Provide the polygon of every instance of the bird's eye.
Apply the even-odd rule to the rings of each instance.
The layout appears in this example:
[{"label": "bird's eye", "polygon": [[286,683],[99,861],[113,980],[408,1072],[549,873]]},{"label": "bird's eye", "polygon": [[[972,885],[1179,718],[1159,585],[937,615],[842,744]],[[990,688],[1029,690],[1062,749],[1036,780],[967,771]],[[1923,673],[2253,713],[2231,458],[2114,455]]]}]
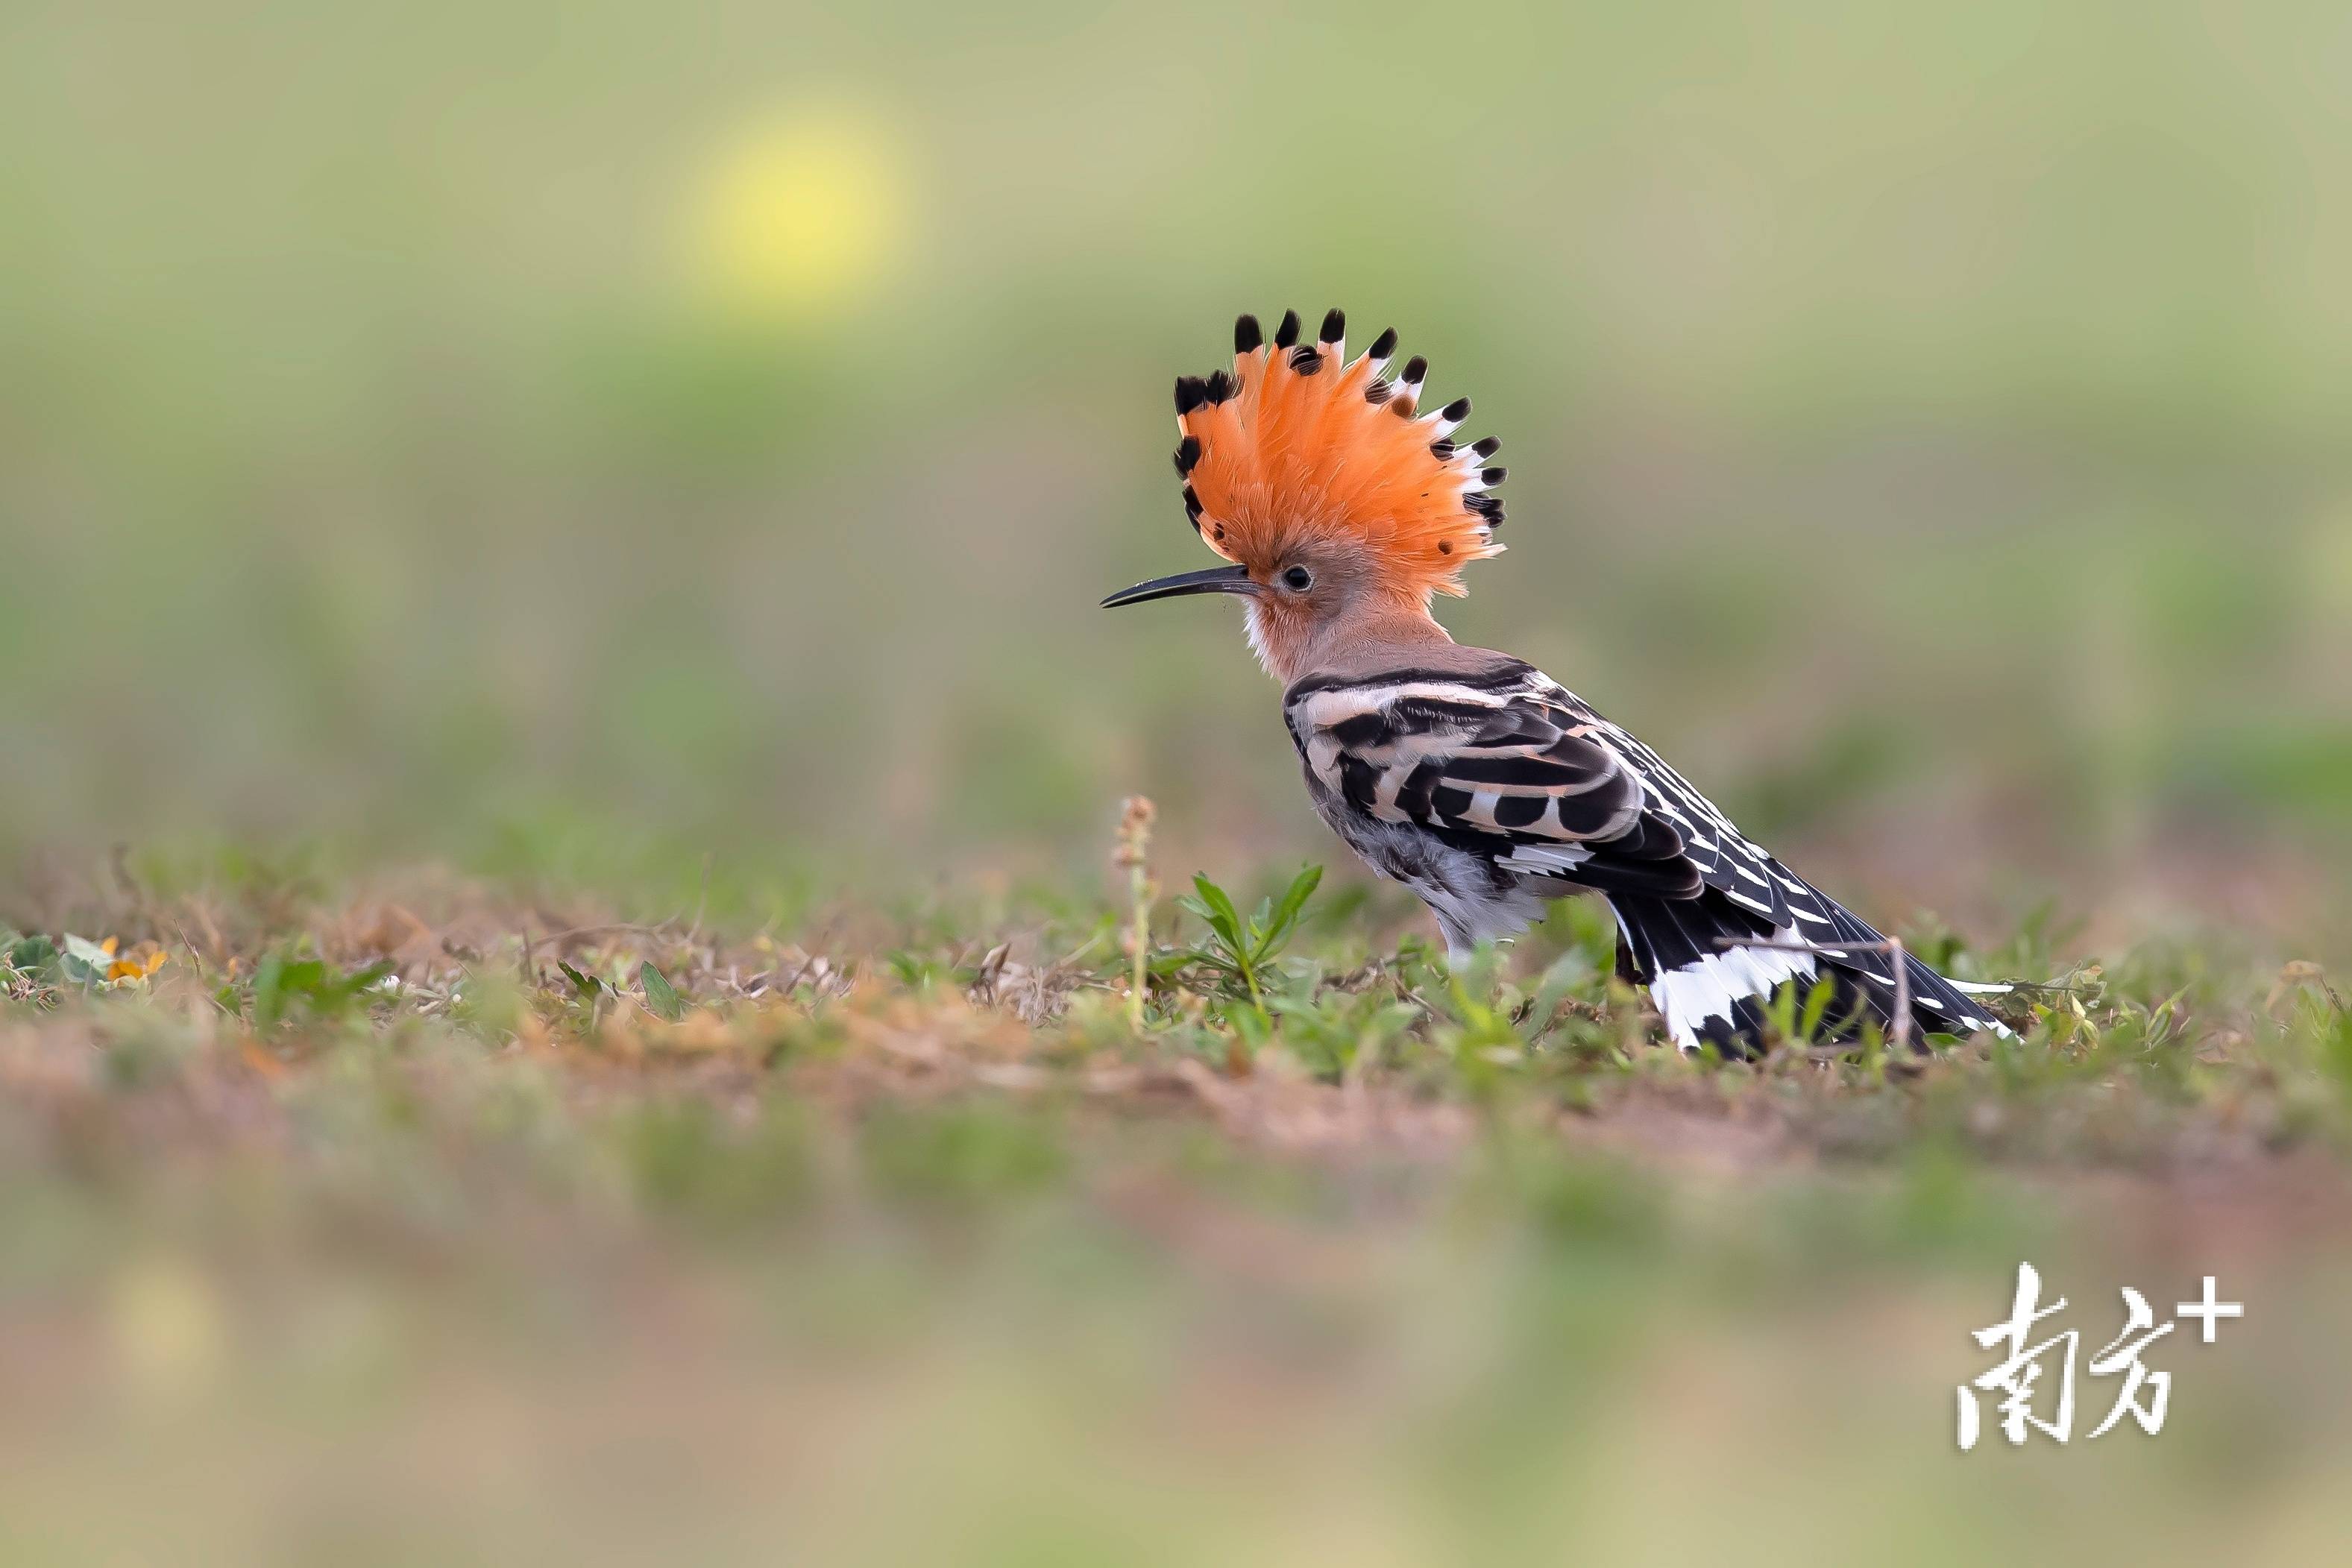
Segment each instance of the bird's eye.
[{"label": "bird's eye", "polygon": [[1293,565],[1282,573],[1282,580],[1286,587],[1294,591],[1303,592],[1311,588],[1313,581],[1312,574],[1305,567]]}]

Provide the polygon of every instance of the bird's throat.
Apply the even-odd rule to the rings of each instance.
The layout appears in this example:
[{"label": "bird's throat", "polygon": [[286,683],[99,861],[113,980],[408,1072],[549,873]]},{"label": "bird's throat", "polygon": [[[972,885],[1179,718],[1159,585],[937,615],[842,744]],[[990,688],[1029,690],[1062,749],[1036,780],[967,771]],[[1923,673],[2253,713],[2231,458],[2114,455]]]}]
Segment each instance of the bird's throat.
[{"label": "bird's throat", "polygon": [[1319,620],[1276,602],[1260,600],[1249,605],[1249,642],[1261,663],[1285,686],[1311,673],[1364,664],[1410,663],[1413,653],[1454,643],[1449,633],[1420,605],[1381,604],[1350,611]]}]

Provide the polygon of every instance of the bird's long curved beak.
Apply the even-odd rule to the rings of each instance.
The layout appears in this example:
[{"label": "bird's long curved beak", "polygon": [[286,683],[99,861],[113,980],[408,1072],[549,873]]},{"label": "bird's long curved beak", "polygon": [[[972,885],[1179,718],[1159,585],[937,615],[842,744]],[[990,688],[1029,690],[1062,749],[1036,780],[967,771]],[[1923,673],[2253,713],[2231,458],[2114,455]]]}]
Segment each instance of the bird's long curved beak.
[{"label": "bird's long curved beak", "polygon": [[1170,597],[1208,593],[1229,593],[1254,595],[1260,591],[1259,585],[1251,580],[1246,567],[1237,564],[1171,576],[1147,581],[1113,593],[1101,601],[1101,607],[1109,608]]}]

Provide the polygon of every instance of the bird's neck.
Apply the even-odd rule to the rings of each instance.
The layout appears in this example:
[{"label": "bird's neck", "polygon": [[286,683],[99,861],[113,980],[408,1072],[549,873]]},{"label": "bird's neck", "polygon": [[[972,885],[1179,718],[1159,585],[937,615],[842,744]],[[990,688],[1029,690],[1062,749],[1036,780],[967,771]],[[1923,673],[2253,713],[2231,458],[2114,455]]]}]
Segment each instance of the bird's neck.
[{"label": "bird's neck", "polygon": [[1408,665],[1434,649],[1453,646],[1453,638],[1423,608],[1416,605],[1379,605],[1340,615],[1320,626],[1303,629],[1290,636],[1263,634],[1278,629],[1266,627],[1254,635],[1261,657],[1271,674],[1286,686],[1307,674],[1360,668],[1388,668]]}]

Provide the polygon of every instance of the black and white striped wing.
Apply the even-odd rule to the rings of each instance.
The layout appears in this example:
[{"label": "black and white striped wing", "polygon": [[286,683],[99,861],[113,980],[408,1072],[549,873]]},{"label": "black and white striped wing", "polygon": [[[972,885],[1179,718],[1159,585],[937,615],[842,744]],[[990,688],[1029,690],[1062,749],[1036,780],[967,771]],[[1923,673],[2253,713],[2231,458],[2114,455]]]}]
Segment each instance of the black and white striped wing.
[{"label": "black and white striped wing", "polygon": [[1658,794],[1619,732],[1538,671],[1516,663],[1472,678],[1404,672],[1365,681],[1300,683],[1286,695],[1286,716],[1310,775],[1355,811],[1380,821],[1414,825],[1510,872],[1606,891],[1678,898],[1696,897],[1706,884],[1706,867],[1692,855],[1688,833],[1658,806]]},{"label": "black and white striped wing", "polygon": [[[1610,894],[1644,978],[1700,972],[1750,969],[1759,995],[1790,973],[1811,973],[1811,960],[1717,958],[1743,936],[1828,945],[1830,962],[1883,1004],[1893,996],[1888,956],[1866,950],[1881,935],[1742,835],[1724,813],[1641,741],[1534,668],[1512,661],[1474,677],[1405,671],[1370,679],[1300,682],[1286,695],[1285,714],[1310,775],[1353,810],[1381,821],[1413,825],[1507,872]],[[1993,1027],[1949,982],[1913,958],[1907,980],[1925,1029]]]},{"label": "black and white striped wing", "polygon": [[1571,694],[1539,674],[1537,678],[1558,692],[1558,699],[1583,714],[1614,752],[1642,779],[1650,810],[1674,826],[1704,885],[1775,928],[1792,928],[1804,941],[1859,940],[1838,927],[1843,910],[1744,836],[1727,816],[1652,749],[1622,727],[1598,716]]},{"label": "black and white striped wing", "polygon": [[[1745,837],[1725,814],[1646,745],[1622,728],[1593,714],[1592,721],[1643,779],[1652,810],[1675,824],[1706,890],[1751,917],[1757,933],[1770,931],[1785,940],[1821,945],[1838,968],[1861,978],[1881,998],[1891,998],[1894,984],[1890,955],[1868,949],[1885,941],[1882,934]],[[1908,988],[1920,1012],[1919,1026],[1937,1032],[2000,1028],[1946,978],[1915,956],[1907,958]],[[1563,689],[1560,697],[1589,716],[1591,709]]]}]

